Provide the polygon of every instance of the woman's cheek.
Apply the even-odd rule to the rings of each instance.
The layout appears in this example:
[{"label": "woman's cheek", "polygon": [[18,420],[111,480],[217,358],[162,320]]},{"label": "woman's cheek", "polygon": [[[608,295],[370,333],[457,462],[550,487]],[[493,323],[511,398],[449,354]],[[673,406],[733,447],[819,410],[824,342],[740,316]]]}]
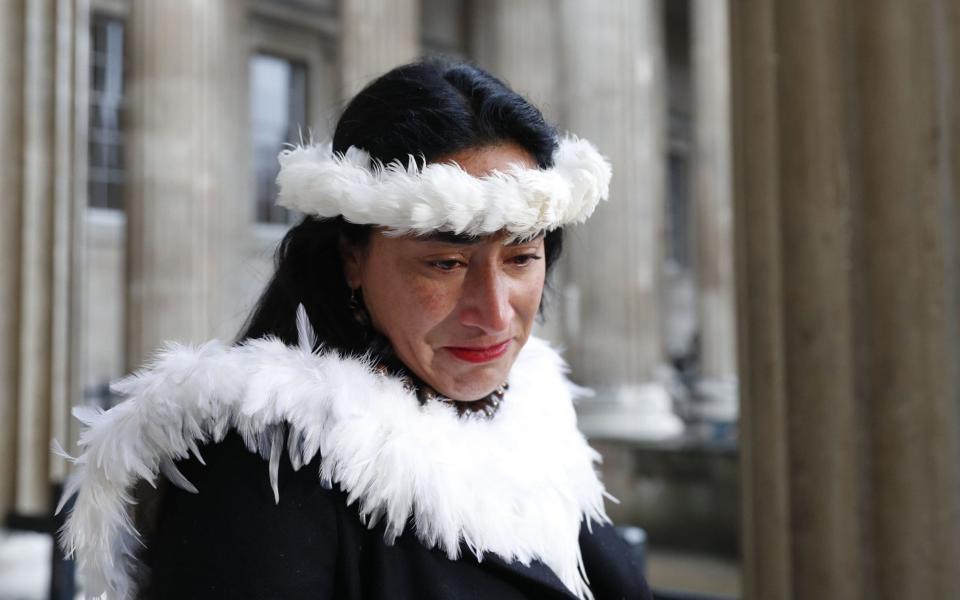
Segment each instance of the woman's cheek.
[{"label": "woman's cheek", "polygon": [[538,272],[532,273],[530,277],[524,280],[521,285],[520,297],[524,315],[532,319],[539,308],[545,281],[545,270],[540,265]]},{"label": "woman's cheek", "polygon": [[451,309],[451,304],[455,304],[455,291],[451,282],[447,282],[432,280],[416,280],[413,284],[413,295],[419,308],[426,313],[433,315],[445,316]]}]

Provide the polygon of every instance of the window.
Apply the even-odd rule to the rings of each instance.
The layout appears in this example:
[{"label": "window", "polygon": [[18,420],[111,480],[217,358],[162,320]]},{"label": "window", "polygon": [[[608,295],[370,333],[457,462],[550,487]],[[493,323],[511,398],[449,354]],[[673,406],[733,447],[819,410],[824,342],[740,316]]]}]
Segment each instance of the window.
[{"label": "window", "polygon": [[689,273],[695,268],[694,203],[691,174],[691,150],[693,142],[693,128],[691,102],[690,46],[691,42],[689,1],[679,1],[664,3],[664,45],[667,68],[666,76],[668,111],[667,131],[666,248],[665,257],[668,267]]},{"label": "window", "polygon": [[91,31],[91,52],[89,136],[88,201],[90,206],[111,209],[122,209],[125,178],[123,156],[123,116],[124,24],[120,19],[95,15],[92,20]]},{"label": "window", "polygon": [[251,56],[250,66],[252,132],[254,156],[256,217],[257,222],[287,224],[291,219],[290,211],[275,205],[277,194],[276,177],[279,171],[277,156],[286,144],[300,141],[302,128],[303,139],[307,140],[307,69],[305,64],[271,55],[261,53]]},{"label": "window", "polygon": [[689,228],[691,224],[690,207],[689,178],[688,158],[685,152],[674,150],[668,154],[667,234],[667,249],[666,256],[676,267],[687,269],[692,266],[690,258],[691,242]]}]

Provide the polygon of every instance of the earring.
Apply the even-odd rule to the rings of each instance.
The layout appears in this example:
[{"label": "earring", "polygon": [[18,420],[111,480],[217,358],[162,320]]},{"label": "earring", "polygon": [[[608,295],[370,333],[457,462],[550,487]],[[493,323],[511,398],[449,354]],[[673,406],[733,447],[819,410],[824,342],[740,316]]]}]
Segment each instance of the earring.
[{"label": "earring", "polygon": [[349,304],[351,311],[356,312],[359,308],[359,304],[356,299],[357,289],[359,288],[351,288]]},{"label": "earring", "polygon": [[350,298],[348,305],[356,321],[366,328],[369,324],[370,320],[362,299],[362,292],[359,287],[357,288],[351,288]]}]

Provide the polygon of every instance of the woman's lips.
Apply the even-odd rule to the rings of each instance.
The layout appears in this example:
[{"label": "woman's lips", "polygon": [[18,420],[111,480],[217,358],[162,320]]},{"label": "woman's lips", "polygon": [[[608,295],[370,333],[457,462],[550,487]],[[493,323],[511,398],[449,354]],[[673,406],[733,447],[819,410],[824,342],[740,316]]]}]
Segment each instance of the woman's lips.
[{"label": "woman's lips", "polygon": [[511,339],[496,345],[482,348],[450,347],[444,348],[459,359],[474,363],[479,363],[493,360],[503,355],[508,350]]}]

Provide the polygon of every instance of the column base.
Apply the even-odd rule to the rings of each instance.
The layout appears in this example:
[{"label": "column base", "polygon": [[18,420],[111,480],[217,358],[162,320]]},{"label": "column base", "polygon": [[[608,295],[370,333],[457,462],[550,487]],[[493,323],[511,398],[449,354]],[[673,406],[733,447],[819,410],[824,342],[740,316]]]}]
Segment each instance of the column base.
[{"label": "column base", "polygon": [[690,406],[691,417],[700,420],[719,422],[736,422],[739,414],[738,381],[735,376],[701,378],[693,385],[693,397]]},{"label": "column base", "polygon": [[674,412],[673,399],[666,386],[658,381],[649,383],[623,385],[613,389],[599,391],[595,397],[579,401],[577,407],[579,428],[588,437],[626,441],[656,441],[678,437],[683,433],[684,423]]}]

